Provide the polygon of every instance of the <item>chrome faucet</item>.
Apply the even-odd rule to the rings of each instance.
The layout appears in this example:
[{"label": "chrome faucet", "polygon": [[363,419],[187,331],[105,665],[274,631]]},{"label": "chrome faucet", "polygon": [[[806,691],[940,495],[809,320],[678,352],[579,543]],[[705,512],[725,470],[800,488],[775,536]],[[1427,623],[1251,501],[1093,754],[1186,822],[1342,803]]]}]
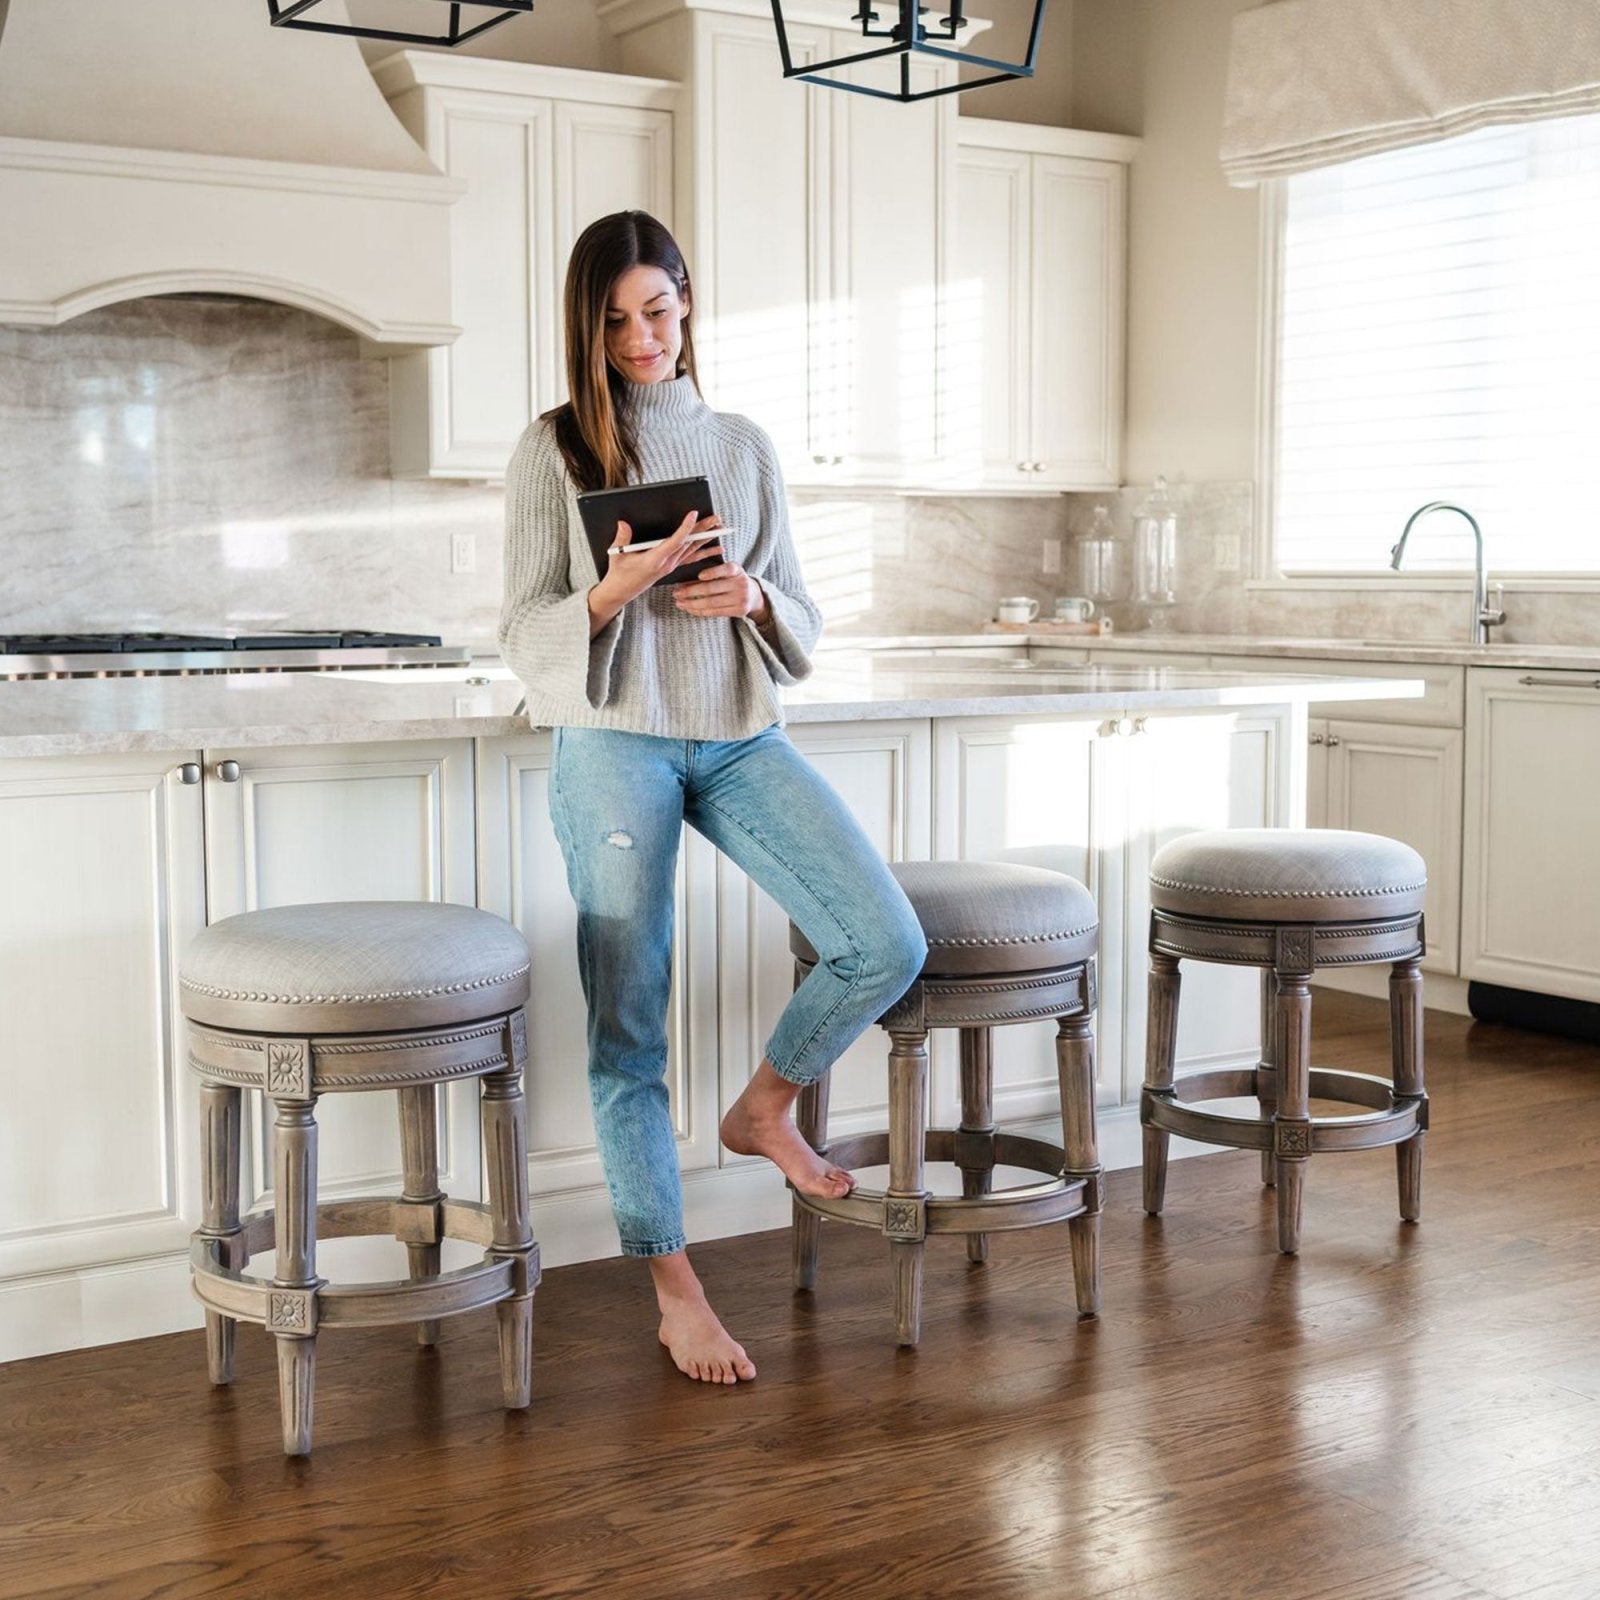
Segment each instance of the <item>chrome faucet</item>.
[{"label": "chrome faucet", "polygon": [[1391,552],[1391,569],[1400,570],[1404,550],[1413,525],[1426,514],[1441,510],[1454,511],[1466,520],[1472,531],[1475,542],[1475,561],[1470,642],[1480,645],[1490,643],[1489,628],[1505,624],[1506,616],[1504,610],[1487,606],[1483,537],[1476,519],[1463,508],[1453,503],[1436,501],[1424,504],[1411,514],[1405,524],[1401,535]]}]

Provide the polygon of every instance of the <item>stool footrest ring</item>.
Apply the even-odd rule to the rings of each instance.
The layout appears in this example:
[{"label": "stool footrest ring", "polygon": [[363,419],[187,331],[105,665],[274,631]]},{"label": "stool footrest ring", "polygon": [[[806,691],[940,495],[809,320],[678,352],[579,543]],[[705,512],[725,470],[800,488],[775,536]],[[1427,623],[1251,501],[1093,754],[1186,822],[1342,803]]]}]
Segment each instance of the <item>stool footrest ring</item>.
[{"label": "stool footrest ring", "polygon": [[[928,1194],[923,1200],[927,1234],[964,1234],[1019,1230],[1079,1216],[1098,1208],[1091,1203],[1098,1194],[1098,1172],[1064,1175],[1065,1156],[1060,1146],[1026,1136],[997,1132],[994,1136],[995,1165],[1016,1167],[1050,1174],[1046,1182],[1010,1186],[982,1196],[968,1197]],[[859,1185],[847,1195],[836,1199],[793,1192],[796,1204],[817,1216],[887,1231],[888,1208],[898,1197]],[[847,1168],[882,1166],[888,1163],[888,1134],[875,1132],[831,1140],[829,1155],[834,1164]],[[928,1130],[923,1144],[926,1161],[953,1162],[958,1130]]]}]

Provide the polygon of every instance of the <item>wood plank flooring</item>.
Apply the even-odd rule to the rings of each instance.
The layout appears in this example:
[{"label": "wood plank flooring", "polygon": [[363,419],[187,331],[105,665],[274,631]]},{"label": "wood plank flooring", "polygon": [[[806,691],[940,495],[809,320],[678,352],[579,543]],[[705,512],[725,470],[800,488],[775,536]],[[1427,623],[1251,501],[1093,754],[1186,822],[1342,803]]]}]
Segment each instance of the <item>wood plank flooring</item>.
[{"label": "wood plank flooring", "polygon": [[[784,1600],[1057,1597],[1073,1600],[1593,1600],[1600,1596],[1600,1049],[1428,1015],[1432,1110],[1421,1227],[1398,1223],[1390,1152],[1319,1157],[1310,1166],[1302,1256],[1281,1259],[1254,1155],[1228,1152],[1173,1164],[1164,1219],[1142,1217],[1135,1171],[1111,1175],[1102,1319],[1075,1321],[1064,1229],[995,1239],[987,1267],[969,1268],[958,1239],[930,1243],[922,1347],[894,1348],[884,1243],[864,1230],[828,1228],[817,1293],[790,1293],[786,1234],[747,1236],[694,1251],[712,1295],[761,1368],[756,1384],[721,1391],[682,1380],[656,1346],[645,1273],[618,1260],[550,1271],[536,1302],[535,1399],[525,1415],[500,1411],[492,1318],[458,1319],[436,1352],[419,1351],[406,1329],[326,1334],[320,1343],[315,1454],[302,1462],[279,1455],[271,1341],[241,1327],[236,1386],[210,1390],[199,1332],[0,1366],[0,1596],[22,1598],[274,1596]],[[1317,1061],[1386,1072],[1386,1010],[1366,999],[1317,994]]]}]

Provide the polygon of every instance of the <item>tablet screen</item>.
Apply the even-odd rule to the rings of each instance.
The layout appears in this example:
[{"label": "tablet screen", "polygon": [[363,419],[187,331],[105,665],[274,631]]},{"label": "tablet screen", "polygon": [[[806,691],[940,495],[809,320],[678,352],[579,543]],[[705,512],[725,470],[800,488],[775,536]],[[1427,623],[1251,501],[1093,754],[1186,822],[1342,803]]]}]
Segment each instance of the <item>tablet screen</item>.
[{"label": "tablet screen", "polygon": [[[580,493],[576,499],[595,562],[597,575],[605,573],[609,564],[608,548],[616,541],[617,522],[628,522],[634,542],[671,536],[691,510],[703,517],[714,513],[708,480],[703,475]],[[657,586],[693,581],[700,572],[720,563],[724,558],[720,552],[685,562],[659,580]]]}]

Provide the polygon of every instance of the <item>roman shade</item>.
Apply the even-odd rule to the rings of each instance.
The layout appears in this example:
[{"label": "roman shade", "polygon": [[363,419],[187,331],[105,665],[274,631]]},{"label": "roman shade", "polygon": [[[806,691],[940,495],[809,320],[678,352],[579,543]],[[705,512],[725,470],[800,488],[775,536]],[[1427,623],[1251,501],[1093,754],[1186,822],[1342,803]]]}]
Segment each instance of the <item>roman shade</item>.
[{"label": "roman shade", "polygon": [[1600,112],[1600,7],[1591,0],[1277,0],[1238,13],[1233,22],[1221,152],[1223,168],[1230,182],[1240,187],[1496,124]]}]

